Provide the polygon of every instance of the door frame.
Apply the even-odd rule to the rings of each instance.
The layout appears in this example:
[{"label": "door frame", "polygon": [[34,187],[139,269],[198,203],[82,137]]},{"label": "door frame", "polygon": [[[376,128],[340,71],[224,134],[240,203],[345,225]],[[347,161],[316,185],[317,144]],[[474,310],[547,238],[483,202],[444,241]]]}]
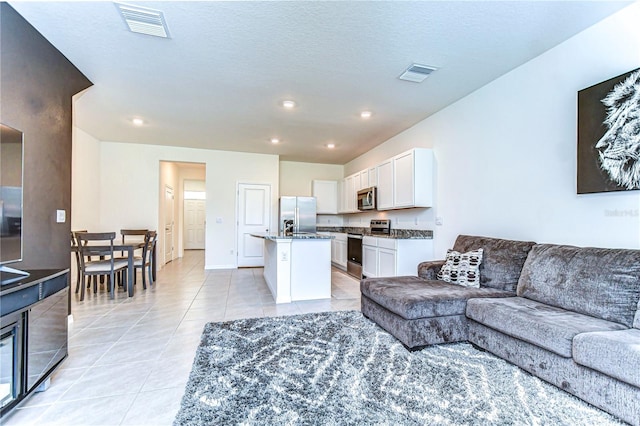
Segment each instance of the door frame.
[{"label": "door frame", "polygon": [[[164,219],[163,228],[164,229],[163,236],[163,265],[171,262],[174,258],[175,252],[175,248],[173,244],[175,237],[175,191],[173,187],[165,183],[163,194]],[[166,229],[167,219],[166,215],[167,209],[167,190],[170,190],[172,195],[172,208],[171,210],[173,218],[171,226],[171,236],[172,240],[170,243],[172,247],[171,252],[171,258],[167,260],[167,248]]]}]

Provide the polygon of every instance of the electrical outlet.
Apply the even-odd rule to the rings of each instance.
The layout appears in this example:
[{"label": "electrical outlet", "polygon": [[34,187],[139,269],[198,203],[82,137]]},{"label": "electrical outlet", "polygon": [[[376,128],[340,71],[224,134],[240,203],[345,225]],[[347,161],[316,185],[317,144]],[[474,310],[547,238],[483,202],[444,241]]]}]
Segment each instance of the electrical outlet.
[{"label": "electrical outlet", "polygon": [[436,217],[435,220],[435,224],[438,226],[442,226],[443,224],[443,218],[441,217]]},{"label": "electrical outlet", "polygon": [[65,223],[66,219],[66,211],[64,210],[57,210],[56,213],[56,222],[59,223]]},{"label": "electrical outlet", "polygon": [[235,254],[234,253],[234,251],[232,248],[229,253],[231,255]]}]

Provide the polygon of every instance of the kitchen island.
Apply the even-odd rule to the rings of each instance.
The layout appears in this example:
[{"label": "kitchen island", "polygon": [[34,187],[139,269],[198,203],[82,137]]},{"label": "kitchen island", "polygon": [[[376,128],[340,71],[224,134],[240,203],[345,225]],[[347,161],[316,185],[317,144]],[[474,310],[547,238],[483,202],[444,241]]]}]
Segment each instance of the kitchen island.
[{"label": "kitchen island", "polygon": [[271,291],[276,303],[289,303],[293,301],[320,299],[327,299],[331,297],[331,242],[332,236],[309,233],[302,233],[290,235],[264,234],[252,234],[252,236],[264,239],[264,278]]}]

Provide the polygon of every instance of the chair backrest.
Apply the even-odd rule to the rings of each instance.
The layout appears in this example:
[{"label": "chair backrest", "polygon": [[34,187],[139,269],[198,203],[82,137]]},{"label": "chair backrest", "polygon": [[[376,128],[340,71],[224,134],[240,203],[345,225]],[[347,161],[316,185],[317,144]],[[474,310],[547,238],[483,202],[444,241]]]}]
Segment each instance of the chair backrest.
[{"label": "chair backrest", "polygon": [[[85,233],[89,231],[85,230],[79,230],[77,231],[71,231],[70,235],[71,245],[73,247],[77,247],[78,245],[77,240],[75,236],[76,233]],[[78,248],[75,252],[76,262],[77,262],[77,266],[80,266],[80,251]]]},{"label": "chair backrest", "polygon": [[145,244],[143,248],[143,258],[145,261],[149,261],[156,243],[157,233],[156,231],[147,231],[145,234]]},{"label": "chair backrest", "polygon": [[[115,238],[115,232],[96,233],[90,232],[76,232],[74,234],[77,241],[78,249],[80,253],[80,259],[83,270],[85,266],[85,258],[89,258],[92,256],[108,256],[113,266],[114,259],[113,252],[113,242]],[[103,243],[99,245],[90,245],[91,242]],[[107,240],[109,244],[104,244]]]},{"label": "chair backrest", "polygon": [[120,233],[122,237],[122,241],[123,245],[126,241],[125,242],[126,237],[132,236],[137,236],[139,240],[141,240],[145,237],[147,232],[148,232],[148,229],[122,229],[121,228]]}]

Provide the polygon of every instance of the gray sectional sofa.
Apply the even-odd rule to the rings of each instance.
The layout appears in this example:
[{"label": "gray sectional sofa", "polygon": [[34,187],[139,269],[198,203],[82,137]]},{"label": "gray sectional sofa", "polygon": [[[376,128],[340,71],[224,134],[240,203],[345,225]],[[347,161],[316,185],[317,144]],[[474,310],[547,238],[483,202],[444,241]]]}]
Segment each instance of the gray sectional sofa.
[{"label": "gray sectional sofa", "polygon": [[453,249],[460,252],[484,247],[484,256],[480,269],[480,288],[462,287],[436,280],[436,273],[444,262],[427,262],[419,264],[419,277],[405,277],[362,279],[361,284],[363,314],[391,333],[410,349],[432,344],[466,340],[515,364],[527,371],[602,409],[632,424],[640,425],[640,250],[585,248],[467,236],[459,236]]}]

